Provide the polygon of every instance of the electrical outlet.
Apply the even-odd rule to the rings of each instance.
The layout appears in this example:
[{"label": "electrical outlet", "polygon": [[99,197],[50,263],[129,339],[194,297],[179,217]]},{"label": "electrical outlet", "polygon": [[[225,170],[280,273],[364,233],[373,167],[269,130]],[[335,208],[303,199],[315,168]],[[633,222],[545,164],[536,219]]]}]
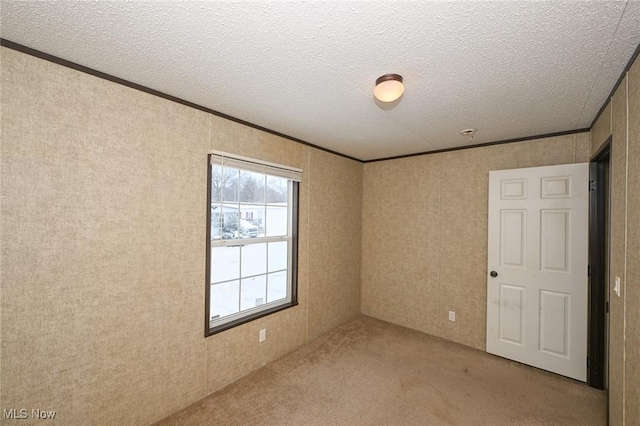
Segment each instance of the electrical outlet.
[{"label": "electrical outlet", "polygon": [[264,342],[266,339],[266,329],[261,329],[259,332],[259,342]]},{"label": "electrical outlet", "polygon": [[619,297],[620,297],[620,277],[616,276],[615,279],[614,289],[614,293]]},{"label": "electrical outlet", "polygon": [[449,311],[448,316],[449,321],[451,321],[455,322],[456,318],[455,320],[455,312],[453,311]]}]

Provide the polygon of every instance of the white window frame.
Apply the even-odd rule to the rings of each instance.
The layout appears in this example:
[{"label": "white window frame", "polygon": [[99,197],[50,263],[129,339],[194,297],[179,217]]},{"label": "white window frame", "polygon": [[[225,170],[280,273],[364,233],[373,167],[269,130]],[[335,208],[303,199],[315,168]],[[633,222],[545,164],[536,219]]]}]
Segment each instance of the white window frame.
[{"label": "white window frame", "polygon": [[[298,244],[297,240],[299,183],[302,179],[302,170],[276,164],[225,153],[218,151],[212,151],[209,156],[207,194],[207,242],[205,306],[205,337],[226,330],[253,320],[297,305],[297,256]],[[228,239],[212,239],[212,221],[214,217],[212,213],[212,185],[211,181],[213,164],[230,168],[284,178],[288,179],[287,222],[287,236],[261,236],[250,238],[244,237],[239,233],[238,238]],[[213,272],[211,266],[212,247],[243,247],[249,245],[288,241],[287,266],[287,290],[286,297],[282,299],[240,311],[236,313],[219,318],[211,319],[210,314],[211,303],[210,294],[212,285],[222,284],[228,281],[213,283]],[[264,201],[265,211],[270,204],[265,197]],[[229,204],[220,200],[221,214],[223,204]],[[238,280],[249,278],[240,276]],[[243,204],[239,200],[237,205]],[[268,271],[263,275],[269,275]]]}]

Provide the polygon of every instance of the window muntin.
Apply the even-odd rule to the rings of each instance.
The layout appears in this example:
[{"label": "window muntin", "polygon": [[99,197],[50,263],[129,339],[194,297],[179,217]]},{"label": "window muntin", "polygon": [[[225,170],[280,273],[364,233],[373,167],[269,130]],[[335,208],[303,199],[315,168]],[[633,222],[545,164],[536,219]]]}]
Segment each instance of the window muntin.
[{"label": "window muntin", "polygon": [[296,305],[297,213],[298,183],[300,179],[300,172],[254,162],[248,162],[224,156],[211,155],[209,173],[209,196],[210,204],[207,251],[207,273],[206,336],[282,309]]}]

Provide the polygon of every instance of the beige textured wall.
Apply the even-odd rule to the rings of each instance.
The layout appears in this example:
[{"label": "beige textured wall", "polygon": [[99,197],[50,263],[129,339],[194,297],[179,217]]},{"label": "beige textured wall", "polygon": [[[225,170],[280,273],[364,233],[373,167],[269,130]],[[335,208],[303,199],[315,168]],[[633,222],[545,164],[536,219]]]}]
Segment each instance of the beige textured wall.
[{"label": "beige textured wall", "polygon": [[199,176],[206,171],[209,128],[206,114],[16,52],[2,48],[2,142],[1,221],[2,391],[1,408],[39,408],[58,411],[60,424],[142,424],[171,412],[203,395],[203,310],[193,308],[203,305],[206,193],[205,182]]},{"label": "beige textured wall", "polygon": [[364,164],[363,199],[362,300],[362,313],[438,336],[438,312],[440,308],[440,285],[437,272],[439,247],[439,194],[438,177],[440,173],[441,156],[433,155]]},{"label": "beige textured wall", "polygon": [[623,402],[623,387],[624,377],[623,373],[624,355],[624,327],[625,273],[625,242],[626,228],[625,224],[626,208],[626,192],[627,188],[626,175],[627,145],[626,141],[627,121],[627,80],[625,79],[610,101],[612,109],[612,127],[613,133],[610,156],[610,205],[610,273],[609,282],[614,283],[615,277],[619,276],[622,280],[621,296],[619,298],[610,291],[609,360],[609,404],[610,422],[613,426],[622,424]]},{"label": "beige textured wall", "polygon": [[361,244],[362,164],[315,149],[310,149],[310,160],[309,175],[311,192],[314,196],[309,202],[309,233],[315,237],[310,241],[309,254],[309,268],[310,272],[309,297],[315,302],[309,305],[308,338],[312,339],[359,314],[360,310],[360,287],[355,287],[349,283],[360,282]]},{"label": "beige textured wall", "polygon": [[609,419],[611,425],[640,425],[640,332],[640,61],[636,61],[610,100],[607,109],[611,114],[611,119],[604,113],[591,130],[592,152],[596,152],[609,136],[605,130],[610,122],[612,134],[611,157],[611,225],[610,264],[610,284],[612,288],[616,276],[621,277],[621,296],[617,296],[611,292],[610,299],[609,360]]},{"label": "beige textured wall", "polygon": [[[481,349],[485,348],[486,304],[488,172],[494,170],[528,167],[588,161],[590,149],[589,133],[582,133],[557,137],[365,164],[363,194],[362,310],[365,314]],[[448,322],[448,310],[456,311],[456,322]]]},{"label": "beige textured wall", "polygon": [[[345,209],[341,200],[360,198],[362,165],[196,110],[1,47],[2,107],[0,260],[1,286],[1,408],[39,408],[57,411],[59,424],[146,424],[166,416],[297,347],[328,327],[352,316],[359,303],[359,269],[335,283],[324,275],[326,271],[346,271],[359,256],[360,229],[352,215],[360,216],[356,203]],[[278,313],[207,338],[203,338],[207,153],[211,148],[302,168],[299,256],[299,306]],[[323,251],[327,229],[354,237],[334,252]],[[339,181],[342,175],[355,180],[334,193],[323,187]],[[309,229],[310,206],[323,207],[326,201],[334,205],[313,216],[315,228]],[[258,330],[267,327],[267,342],[258,344]],[[314,261],[310,268],[309,248],[314,249]],[[312,190],[314,174],[318,180]]]},{"label": "beige textured wall", "polygon": [[629,149],[628,154],[629,169],[628,180],[628,231],[626,293],[626,311],[625,399],[625,420],[627,425],[640,425],[640,419],[640,61],[636,60],[628,74],[629,87],[628,96]]},{"label": "beige textured wall", "polygon": [[612,107],[610,102],[607,102],[605,109],[602,112],[590,132],[591,142],[591,155],[595,154],[598,150],[606,141],[612,133]]}]

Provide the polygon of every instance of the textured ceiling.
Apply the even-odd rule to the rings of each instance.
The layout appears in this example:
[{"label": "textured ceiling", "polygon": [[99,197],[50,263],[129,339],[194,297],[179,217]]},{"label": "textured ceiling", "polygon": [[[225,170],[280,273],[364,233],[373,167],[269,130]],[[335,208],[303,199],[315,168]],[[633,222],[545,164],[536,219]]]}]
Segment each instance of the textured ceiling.
[{"label": "textured ceiling", "polygon": [[[469,139],[458,134],[463,128],[478,127],[473,144],[588,128],[640,42],[640,0],[619,1],[387,2],[199,2],[49,2],[0,1],[0,33],[3,38],[115,76],[358,159],[366,160],[468,145]],[[372,93],[375,79],[386,72],[402,74],[406,89],[402,98],[389,106],[375,101]]]}]

